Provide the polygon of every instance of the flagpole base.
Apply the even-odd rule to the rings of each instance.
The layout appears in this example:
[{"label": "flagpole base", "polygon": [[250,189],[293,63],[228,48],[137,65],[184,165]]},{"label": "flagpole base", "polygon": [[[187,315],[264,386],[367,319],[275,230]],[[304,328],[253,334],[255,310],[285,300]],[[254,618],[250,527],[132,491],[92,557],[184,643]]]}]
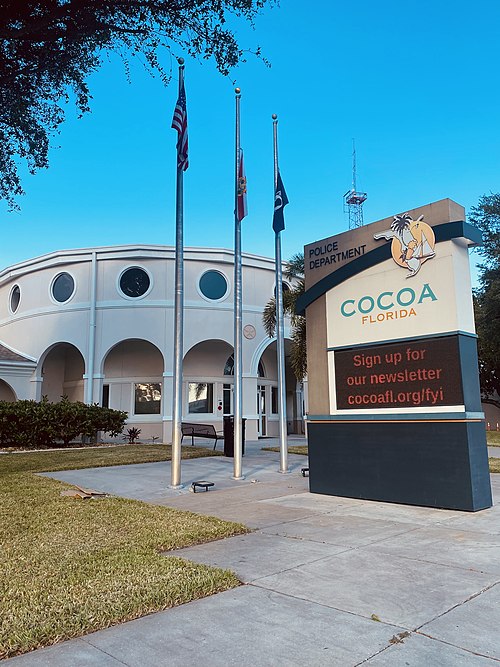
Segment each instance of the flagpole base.
[{"label": "flagpole base", "polygon": [[290,474],[290,469],[288,468],[286,469],[279,469],[278,473],[279,472],[281,474]]},{"label": "flagpole base", "polygon": [[231,476],[231,479],[238,481],[246,479],[244,478],[246,477],[242,475],[238,477],[234,476]]},{"label": "flagpole base", "polygon": [[178,485],[168,485],[168,488],[172,490],[184,489],[184,484],[180,484]]}]

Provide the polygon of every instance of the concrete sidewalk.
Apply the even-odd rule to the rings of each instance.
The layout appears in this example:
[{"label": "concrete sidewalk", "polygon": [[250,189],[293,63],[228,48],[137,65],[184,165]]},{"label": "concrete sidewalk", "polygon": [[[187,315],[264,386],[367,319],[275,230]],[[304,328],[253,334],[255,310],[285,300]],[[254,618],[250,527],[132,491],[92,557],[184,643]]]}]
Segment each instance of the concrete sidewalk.
[{"label": "concrete sidewalk", "polygon": [[[182,461],[182,476],[186,489],[168,490],[170,464],[159,463],[54,473],[49,476],[125,496],[238,521],[256,529],[250,534],[177,551],[174,555],[235,570],[245,586],[6,661],[16,666],[87,667],[124,665],[146,667],[195,664],[252,666],[339,665],[459,667],[463,665],[499,665],[500,659],[500,506],[474,514],[309,494],[308,481],[299,474],[307,459],[289,454],[290,475],[279,474],[279,454],[259,451],[262,445],[274,445],[273,440],[247,444],[247,454],[243,460],[244,481],[231,480],[233,461],[224,457]],[[206,493],[189,493],[188,484],[195,479],[215,481],[214,489]],[[500,498],[500,475],[491,476],[495,497]]]}]

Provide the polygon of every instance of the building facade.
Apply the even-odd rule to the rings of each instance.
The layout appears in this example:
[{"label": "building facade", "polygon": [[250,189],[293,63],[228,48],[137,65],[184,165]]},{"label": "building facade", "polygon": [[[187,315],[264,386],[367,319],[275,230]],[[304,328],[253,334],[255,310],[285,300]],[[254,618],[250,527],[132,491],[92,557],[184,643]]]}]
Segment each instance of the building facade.
[{"label": "building facade", "polygon": [[[175,256],[172,247],[142,245],[138,246],[119,246],[59,251],[14,265],[0,272],[0,400],[32,399],[39,400],[44,396],[54,402],[63,397],[127,411],[129,415],[128,424],[141,429],[141,440],[156,439],[169,443],[171,437]],[[232,250],[193,248],[184,250],[184,299],[183,421],[211,423],[220,431],[224,416],[233,412],[233,290],[234,256]],[[244,254],[242,263],[243,289],[243,408],[247,438],[278,435],[276,340],[267,336],[262,325],[262,311],[275,289],[274,259]],[[292,433],[303,432],[303,407],[302,384],[297,381],[287,361],[286,365],[287,429]]]}]

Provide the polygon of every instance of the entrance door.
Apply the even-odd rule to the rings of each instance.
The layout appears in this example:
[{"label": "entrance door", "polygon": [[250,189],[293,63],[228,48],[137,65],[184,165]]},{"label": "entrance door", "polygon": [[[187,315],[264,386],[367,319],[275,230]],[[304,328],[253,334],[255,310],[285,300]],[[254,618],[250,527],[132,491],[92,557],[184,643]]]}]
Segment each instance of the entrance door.
[{"label": "entrance door", "polygon": [[229,415],[233,415],[233,384],[225,383],[223,385],[223,415],[225,416]]},{"label": "entrance door", "polygon": [[258,433],[261,438],[267,435],[267,421],[266,398],[266,393],[264,385],[258,385],[257,390],[257,402],[258,424]]}]

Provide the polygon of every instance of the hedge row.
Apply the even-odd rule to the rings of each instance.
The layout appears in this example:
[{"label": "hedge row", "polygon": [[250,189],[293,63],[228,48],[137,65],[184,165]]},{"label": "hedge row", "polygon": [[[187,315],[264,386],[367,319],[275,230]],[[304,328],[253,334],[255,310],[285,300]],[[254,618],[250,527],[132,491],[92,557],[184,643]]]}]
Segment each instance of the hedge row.
[{"label": "hedge row", "polygon": [[89,405],[79,402],[70,402],[65,396],[59,403],[50,403],[45,396],[40,402],[29,400],[21,400],[14,402],[0,401],[0,445],[4,447],[12,446],[28,449],[37,449],[63,445],[67,445],[78,438],[85,438],[95,442],[98,430],[112,437],[122,433],[128,414],[124,412],[102,407],[96,404]]}]

